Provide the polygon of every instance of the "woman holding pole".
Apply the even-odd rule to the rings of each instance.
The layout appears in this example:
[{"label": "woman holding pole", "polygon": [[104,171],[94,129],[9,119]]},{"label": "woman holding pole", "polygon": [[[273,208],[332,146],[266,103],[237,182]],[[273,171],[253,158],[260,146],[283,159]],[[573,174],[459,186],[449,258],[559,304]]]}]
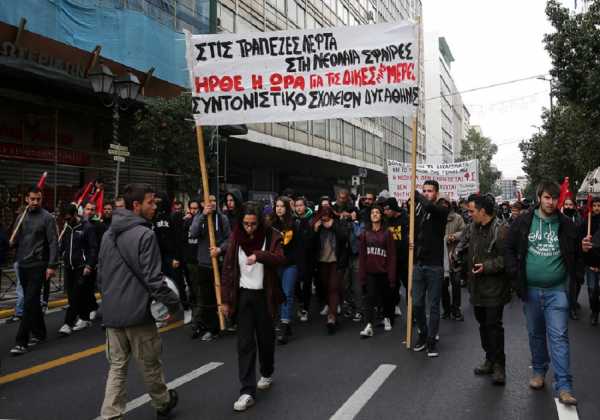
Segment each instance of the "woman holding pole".
[{"label": "woman holding pole", "polygon": [[[247,202],[243,207],[238,224],[233,231],[224,263],[221,286],[222,298],[222,310],[225,316],[237,315],[238,323],[238,354],[239,378],[242,385],[239,398],[234,404],[234,411],[244,411],[253,405],[256,397],[256,389],[266,390],[271,386],[274,367],[274,345],[275,340],[273,320],[277,306],[284,301],[277,274],[277,269],[286,263],[281,236],[275,229],[265,227],[259,205]],[[256,383],[256,361],[257,349],[259,357],[261,378]]]}]

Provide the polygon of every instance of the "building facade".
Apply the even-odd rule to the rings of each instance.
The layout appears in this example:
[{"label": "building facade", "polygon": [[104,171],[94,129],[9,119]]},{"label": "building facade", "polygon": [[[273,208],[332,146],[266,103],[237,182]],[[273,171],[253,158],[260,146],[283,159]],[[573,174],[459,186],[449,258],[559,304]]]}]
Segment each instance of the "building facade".
[{"label": "building facade", "polygon": [[[412,135],[411,118],[400,116],[396,118],[329,119],[309,121],[257,124],[248,125],[249,134],[228,139],[227,151],[245,159],[230,161],[228,174],[223,174],[229,185],[245,189],[245,182],[249,191],[279,191],[288,186],[295,186],[308,194],[331,193],[331,184],[349,185],[351,176],[357,174],[358,168],[366,168],[368,172],[367,184],[378,189],[387,188],[386,171],[386,160],[410,161]],[[378,23],[415,19],[421,15],[421,0],[268,0],[264,1],[248,0],[217,0],[217,22],[219,31],[230,32],[248,32],[284,30]],[[424,81],[421,77],[421,106],[419,110],[418,149],[419,162],[425,160]],[[258,159],[263,158],[265,165],[254,165],[246,160],[247,152]],[[276,155],[283,163],[274,162],[266,157]],[[424,73],[422,56],[420,73]]]},{"label": "building facade", "polygon": [[426,157],[427,163],[447,163],[459,160],[463,140],[468,132],[470,115],[459,94],[451,72],[451,65],[454,60],[451,50],[445,38],[434,32],[427,32],[425,36],[425,82],[426,100],[425,104],[426,124]]}]

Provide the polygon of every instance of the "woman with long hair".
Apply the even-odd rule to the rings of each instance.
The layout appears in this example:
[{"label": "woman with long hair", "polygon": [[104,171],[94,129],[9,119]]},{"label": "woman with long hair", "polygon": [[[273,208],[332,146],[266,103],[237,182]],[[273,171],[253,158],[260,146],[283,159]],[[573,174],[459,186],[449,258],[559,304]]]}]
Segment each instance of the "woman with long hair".
[{"label": "woman with long hair", "polygon": [[284,266],[280,268],[279,273],[282,287],[286,300],[280,307],[280,324],[277,336],[277,340],[278,344],[287,344],[292,333],[291,326],[293,315],[295,288],[298,275],[298,253],[300,250],[300,239],[292,207],[292,202],[290,198],[283,196],[276,199],[275,204],[275,211],[272,226],[281,234],[286,262]]},{"label": "woman with long hair", "polygon": [[[275,229],[264,227],[261,209],[256,203],[245,203],[242,209],[239,220],[230,238],[228,250],[224,261],[221,286],[222,302],[222,310],[225,316],[237,315],[238,325],[237,331],[238,337],[237,349],[238,353],[239,378],[242,385],[239,398],[234,404],[234,411],[244,411],[254,404],[257,389],[267,389],[271,386],[274,369],[274,352],[275,338],[273,322],[278,305],[284,301],[276,270],[286,262],[283,250],[281,236]],[[256,363],[257,349],[259,357],[261,378],[256,382]]]},{"label": "woman with long hair", "polygon": [[373,337],[373,327],[375,320],[375,306],[383,308],[384,324],[385,331],[391,331],[394,314],[394,296],[393,292],[396,279],[396,249],[392,234],[387,228],[383,215],[383,210],[380,206],[376,205],[371,208],[369,219],[366,223],[365,229],[359,238],[359,278],[362,285],[366,286],[367,292],[364,305],[366,325],[360,333],[361,338]]},{"label": "woman with long hair", "polygon": [[322,286],[326,292],[328,309],[326,326],[329,334],[331,335],[335,333],[337,328],[337,309],[340,302],[341,288],[342,279],[349,263],[349,232],[335,217],[333,210],[330,206],[325,206],[320,208],[313,220],[313,229],[315,233],[313,246],[315,250],[314,254],[318,265],[319,272],[319,276]]}]

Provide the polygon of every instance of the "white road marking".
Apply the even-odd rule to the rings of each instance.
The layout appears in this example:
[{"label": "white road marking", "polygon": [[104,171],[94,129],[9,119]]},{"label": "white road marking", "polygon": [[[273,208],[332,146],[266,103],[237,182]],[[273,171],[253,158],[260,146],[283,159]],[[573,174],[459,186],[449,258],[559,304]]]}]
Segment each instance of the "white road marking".
[{"label": "white road marking", "polygon": [[575,406],[567,406],[561,403],[558,398],[554,398],[555,402],[557,408],[559,420],[579,420],[578,412]]},{"label": "white road marking", "polygon": [[[223,365],[223,362],[210,362],[188,373],[173,380],[167,384],[167,389],[174,389],[195,379]],[[149,394],[147,393],[127,403],[125,413],[127,413],[151,401]],[[102,420],[100,416],[94,420]]]},{"label": "white road marking", "polygon": [[382,364],[370,376],[350,397],[338,410],[329,420],[350,420],[355,418],[362,409],[396,368],[396,365]]}]

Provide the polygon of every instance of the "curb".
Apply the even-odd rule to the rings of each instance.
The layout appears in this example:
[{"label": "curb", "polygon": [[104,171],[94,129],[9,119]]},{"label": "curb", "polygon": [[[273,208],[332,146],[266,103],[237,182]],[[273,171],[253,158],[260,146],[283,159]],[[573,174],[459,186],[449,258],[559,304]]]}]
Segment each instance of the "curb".
[{"label": "curb", "polygon": [[[66,306],[68,303],[68,299],[64,298],[63,299],[59,299],[48,302],[48,308],[51,309],[62,307]],[[14,308],[12,309],[6,309],[0,310],[0,319],[3,319],[11,317],[15,314],[15,310]],[[97,300],[100,299],[100,294],[96,292],[95,296]]]}]

